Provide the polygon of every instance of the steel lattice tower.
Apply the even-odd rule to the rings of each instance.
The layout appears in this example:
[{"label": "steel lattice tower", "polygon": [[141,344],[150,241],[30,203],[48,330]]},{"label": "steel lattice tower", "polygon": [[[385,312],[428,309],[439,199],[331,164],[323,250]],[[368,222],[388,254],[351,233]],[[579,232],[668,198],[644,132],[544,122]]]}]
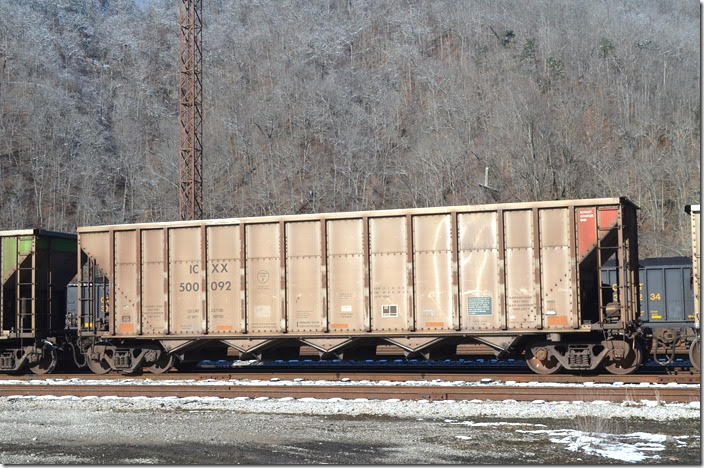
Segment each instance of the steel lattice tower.
[{"label": "steel lattice tower", "polygon": [[201,219],[203,214],[202,143],[202,0],[181,0],[179,20],[179,140],[180,144],[179,185],[179,215],[181,220]]}]

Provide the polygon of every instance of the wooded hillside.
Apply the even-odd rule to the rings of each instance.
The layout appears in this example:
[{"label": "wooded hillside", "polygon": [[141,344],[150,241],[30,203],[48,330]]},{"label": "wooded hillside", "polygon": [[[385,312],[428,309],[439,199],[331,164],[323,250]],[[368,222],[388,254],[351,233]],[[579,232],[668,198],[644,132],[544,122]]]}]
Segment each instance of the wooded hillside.
[{"label": "wooded hillside", "polygon": [[[626,195],[640,206],[641,255],[685,255],[690,253],[685,204],[698,202],[700,162],[699,3],[692,1],[449,1],[377,0],[282,1],[208,0],[204,2],[204,156],[207,218]],[[178,3],[174,0],[0,0],[0,228],[37,227],[70,231],[78,225],[173,220],[177,217],[178,148],[177,101]],[[483,188],[485,166],[495,192]]]}]

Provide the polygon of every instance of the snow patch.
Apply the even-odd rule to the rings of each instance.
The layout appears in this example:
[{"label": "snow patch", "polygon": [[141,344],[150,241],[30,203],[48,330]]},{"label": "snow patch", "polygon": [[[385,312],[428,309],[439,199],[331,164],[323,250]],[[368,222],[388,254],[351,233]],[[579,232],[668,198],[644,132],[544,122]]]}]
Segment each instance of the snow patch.
[{"label": "snow patch", "polygon": [[528,430],[516,429],[517,433],[545,434],[552,443],[564,445],[567,450],[630,463],[639,463],[649,459],[659,459],[658,455],[650,454],[650,452],[659,452],[665,450],[664,442],[672,439],[665,435],[640,432],[625,434],[611,434],[588,432],[567,429],[547,430]]}]

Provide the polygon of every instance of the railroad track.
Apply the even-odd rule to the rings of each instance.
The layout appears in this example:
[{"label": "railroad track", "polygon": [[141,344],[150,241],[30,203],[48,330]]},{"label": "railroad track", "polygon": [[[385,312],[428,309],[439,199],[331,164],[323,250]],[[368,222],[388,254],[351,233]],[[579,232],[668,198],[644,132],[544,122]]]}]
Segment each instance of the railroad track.
[{"label": "railroad track", "polygon": [[118,380],[127,378],[141,380],[146,379],[157,380],[231,380],[235,379],[268,380],[274,379],[289,380],[300,378],[307,380],[337,380],[348,379],[352,381],[366,380],[371,381],[408,381],[431,380],[476,382],[488,378],[494,381],[509,382],[572,383],[592,382],[597,383],[652,383],[665,384],[669,383],[696,384],[701,382],[701,375],[688,373],[674,374],[649,374],[643,373],[628,375],[594,374],[576,375],[570,374],[538,375],[531,373],[503,373],[428,371],[375,371],[337,370],[333,371],[313,370],[281,370],[233,371],[226,371],[199,373],[181,372],[171,372],[163,374],[149,374],[133,375],[111,374],[98,375],[89,373],[53,374],[39,376],[30,374],[24,375],[0,375],[0,382],[4,380],[21,380],[25,381],[82,379],[87,380]]},{"label": "railroad track", "polygon": [[39,396],[44,395],[62,396],[171,397],[212,397],[229,398],[242,397],[257,398],[261,397],[276,398],[288,397],[330,399],[328,398],[383,400],[393,399],[438,401],[443,400],[486,400],[501,401],[505,400],[526,401],[627,401],[653,400],[663,402],[691,402],[700,400],[700,389],[696,387],[599,387],[595,388],[534,386],[528,387],[504,386],[475,386],[469,387],[360,385],[354,384],[341,386],[311,385],[284,386],[262,385],[56,385],[0,384],[0,396],[23,395]]}]

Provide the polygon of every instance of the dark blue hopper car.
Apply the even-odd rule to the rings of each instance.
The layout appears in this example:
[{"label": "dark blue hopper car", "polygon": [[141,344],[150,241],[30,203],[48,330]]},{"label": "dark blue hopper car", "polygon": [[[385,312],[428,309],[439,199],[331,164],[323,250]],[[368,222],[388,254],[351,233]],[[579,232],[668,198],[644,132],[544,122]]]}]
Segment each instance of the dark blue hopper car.
[{"label": "dark blue hopper car", "polygon": [[[83,300],[81,317],[94,317],[98,324],[107,324],[109,307],[108,306],[109,297],[106,284],[100,283],[91,283],[91,285],[82,285],[82,296]],[[67,328],[72,329],[77,328],[78,317],[77,294],[77,284],[72,283],[67,286],[67,303],[66,324]],[[95,309],[92,314],[89,314],[87,308],[92,305]],[[89,327],[94,325],[85,322],[82,327]]]},{"label": "dark blue hopper car", "polygon": [[[641,320],[652,328],[679,328],[692,327],[694,319],[694,303],[691,276],[692,265],[690,257],[665,257],[663,258],[648,258],[640,261],[639,275],[640,281],[640,302]],[[616,299],[617,276],[616,265],[611,259],[602,267],[602,282],[611,285],[614,289],[612,299]]]},{"label": "dark blue hopper car", "polygon": [[[686,355],[689,348],[696,337],[694,325],[694,301],[692,283],[692,263],[690,257],[665,257],[663,258],[649,258],[641,260],[639,269],[640,291],[640,316],[643,326],[652,330],[652,353],[657,361],[663,364],[672,363],[676,355]],[[605,302],[616,301],[617,297],[616,283],[617,271],[614,261],[608,261],[602,269],[602,284],[606,293]],[[608,285],[612,285],[612,290],[608,290]]]}]

